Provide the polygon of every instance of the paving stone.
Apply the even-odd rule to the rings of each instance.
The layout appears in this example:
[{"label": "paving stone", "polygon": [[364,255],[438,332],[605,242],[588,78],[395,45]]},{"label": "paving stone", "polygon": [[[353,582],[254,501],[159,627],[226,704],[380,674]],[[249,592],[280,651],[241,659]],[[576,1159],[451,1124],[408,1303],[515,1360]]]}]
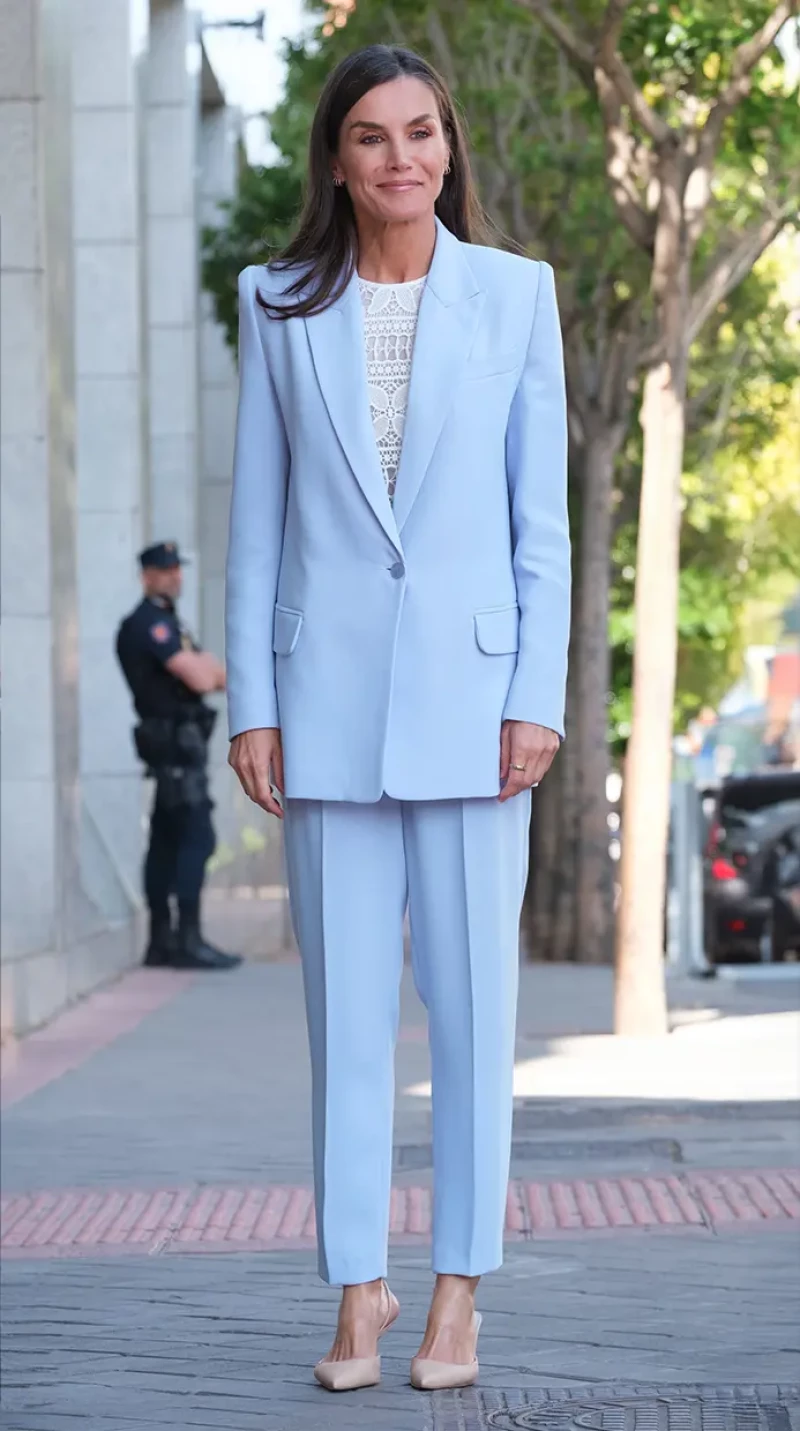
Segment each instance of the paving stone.
[{"label": "paving stone", "polygon": [[[798,1184],[770,1181],[776,1169],[789,1168],[796,1129],[779,1100],[756,1119],[743,1105],[573,1098],[521,1105],[510,1215],[506,1265],[482,1284],[481,1400],[427,1398],[408,1387],[408,1366],[422,1332],[430,1286],[429,1250],[424,1232],[392,1247],[391,1274],[403,1311],[385,1344],[382,1387],[335,1398],[315,1386],[310,1369],[329,1344],[338,1296],[317,1281],[314,1253],[277,1236],[265,1256],[250,1235],[225,1256],[195,1256],[194,1249],[230,1239],[248,1192],[276,1188],[305,1190],[285,1224],[311,1236],[307,1050],[297,967],[277,964],[243,969],[228,980],[194,981],[159,1003],[137,1021],[117,998],[115,1041],[96,1039],[90,1058],[70,1043],[72,1068],[6,1109],[1,1128],[7,1224],[23,1252],[46,1254],[46,1261],[6,1261],[3,1270],[3,1427],[13,1431],[135,1431],[147,1427],[224,1427],[229,1431],[434,1431],[434,1425],[467,1431],[470,1407],[484,1416],[539,1408],[545,1395],[625,1383],[641,1398],[625,1425],[596,1422],[597,1406],[581,1413],[587,1431],[729,1431],[724,1422],[667,1426],[653,1385],[790,1386],[800,1379],[792,1331],[800,1319],[797,1236],[790,1228]],[[430,1108],[419,1090],[429,1070],[420,1013],[407,987],[402,995],[406,1033],[398,1049],[397,1145],[423,1148],[430,1142]],[[535,981],[555,979],[547,1006],[523,991],[521,1057],[544,1058],[549,1033],[602,1030],[595,1007],[575,1010],[573,975],[536,971]],[[396,1226],[407,1228],[406,1210],[427,1208],[427,1169],[397,1172]],[[115,1191],[146,1196],[128,1207],[101,1256],[96,1238]],[[683,1163],[649,1168],[635,1164],[643,1140],[679,1143]],[[762,1425],[758,1406],[732,1431],[794,1431],[779,1405]],[[19,1225],[31,1208],[16,1199],[37,1188],[50,1199],[30,1225],[39,1243],[20,1237]],[[178,1219],[162,1197],[168,1188],[190,1193]],[[693,1226],[676,1201],[680,1188],[701,1217]],[[589,985],[608,994],[606,971],[589,971]],[[601,1185],[618,1188],[619,1201],[604,1203]],[[615,1161],[614,1143],[628,1147],[628,1162]],[[199,1242],[176,1237],[188,1226],[201,1234]],[[55,1258],[77,1244],[84,1256]],[[281,1192],[283,1219],[292,1200]]]},{"label": "paving stone", "polygon": [[[46,1431],[82,1420],[87,1431],[148,1425],[222,1426],[238,1431],[265,1424],[287,1431],[372,1427],[374,1431],[420,1431],[431,1408],[407,1384],[408,1365],[423,1327],[428,1284],[424,1259],[398,1254],[391,1275],[402,1302],[401,1319],[387,1340],[382,1388],[344,1398],[331,1398],[314,1385],[310,1368],[327,1344],[335,1317],[336,1294],[315,1284],[312,1255],[280,1253],[266,1259],[249,1256],[217,1260],[8,1263],[4,1275],[4,1406],[6,1431]],[[621,1247],[617,1240],[564,1242],[543,1252],[524,1245],[513,1249],[503,1270],[483,1285],[482,1388],[487,1394],[518,1387],[527,1393],[596,1381],[704,1381],[792,1381],[800,1370],[789,1330],[797,1323],[796,1242],[783,1233],[766,1239],[713,1238],[699,1261],[685,1241]],[[31,1334],[39,1316],[47,1335]],[[775,1424],[764,1431],[790,1431]],[[721,1425],[699,1431],[728,1431]]]}]

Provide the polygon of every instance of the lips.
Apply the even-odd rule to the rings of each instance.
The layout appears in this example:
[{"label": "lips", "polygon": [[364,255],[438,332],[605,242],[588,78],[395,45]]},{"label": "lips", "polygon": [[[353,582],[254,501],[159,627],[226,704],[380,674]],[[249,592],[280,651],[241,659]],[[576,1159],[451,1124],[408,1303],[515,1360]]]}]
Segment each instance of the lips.
[{"label": "lips", "polygon": [[388,189],[396,191],[403,191],[420,186],[420,181],[398,181],[385,183],[378,186],[384,189]]}]

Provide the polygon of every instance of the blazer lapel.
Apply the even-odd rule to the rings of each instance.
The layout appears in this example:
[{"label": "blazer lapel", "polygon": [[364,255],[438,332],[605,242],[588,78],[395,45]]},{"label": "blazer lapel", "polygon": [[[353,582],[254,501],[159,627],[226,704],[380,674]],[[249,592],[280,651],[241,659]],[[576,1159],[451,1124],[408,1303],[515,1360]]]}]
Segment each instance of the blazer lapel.
[{"label": "blazer lapel", "polygon": [[463,368],[469,356],[485,296],[469,267],[465,247],[437,219],[437,236],[433,259],[420,306],[414,345],[406,420],[394,502],[394,516],[398,530],[402,530],[418,494],[438,441]]},{"label": "blazer lapel", "polygon": [[366,498],[387,535],[397,549],[401,550],[397,526],[387,491],[371,420],[364,348],[362,309],[357,277],[355,272],[342,296],[324,312],[305,319],[316,375],[330,418],[348,462]]}]

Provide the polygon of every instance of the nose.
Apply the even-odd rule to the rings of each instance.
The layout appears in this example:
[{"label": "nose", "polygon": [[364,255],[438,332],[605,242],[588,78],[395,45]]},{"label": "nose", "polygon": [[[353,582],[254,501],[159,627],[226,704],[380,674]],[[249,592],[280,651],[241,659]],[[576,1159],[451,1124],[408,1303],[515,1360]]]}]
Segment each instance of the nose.
[{"label": "nose", "polygon": [[389,166],[392,170],[399,171],[406,171],[412,167],[410,158],[407,154],[404,141],[396,141],[391,145],[389,155]]}]

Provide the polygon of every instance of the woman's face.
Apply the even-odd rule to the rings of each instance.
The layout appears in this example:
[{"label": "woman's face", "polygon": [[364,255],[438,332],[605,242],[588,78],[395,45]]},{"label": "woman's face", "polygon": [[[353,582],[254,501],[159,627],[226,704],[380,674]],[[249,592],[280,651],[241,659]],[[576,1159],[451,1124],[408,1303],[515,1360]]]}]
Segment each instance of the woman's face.
[{"label": "woman's face", "polygon": [[341,128],[338,153],[333,164],[333,176],[345,182],[357,216],[382,223],[409,223],[433,212],[450,156],[434,91],[418,78],[404,77],[378,86],[367,93],[348,113]]}]

